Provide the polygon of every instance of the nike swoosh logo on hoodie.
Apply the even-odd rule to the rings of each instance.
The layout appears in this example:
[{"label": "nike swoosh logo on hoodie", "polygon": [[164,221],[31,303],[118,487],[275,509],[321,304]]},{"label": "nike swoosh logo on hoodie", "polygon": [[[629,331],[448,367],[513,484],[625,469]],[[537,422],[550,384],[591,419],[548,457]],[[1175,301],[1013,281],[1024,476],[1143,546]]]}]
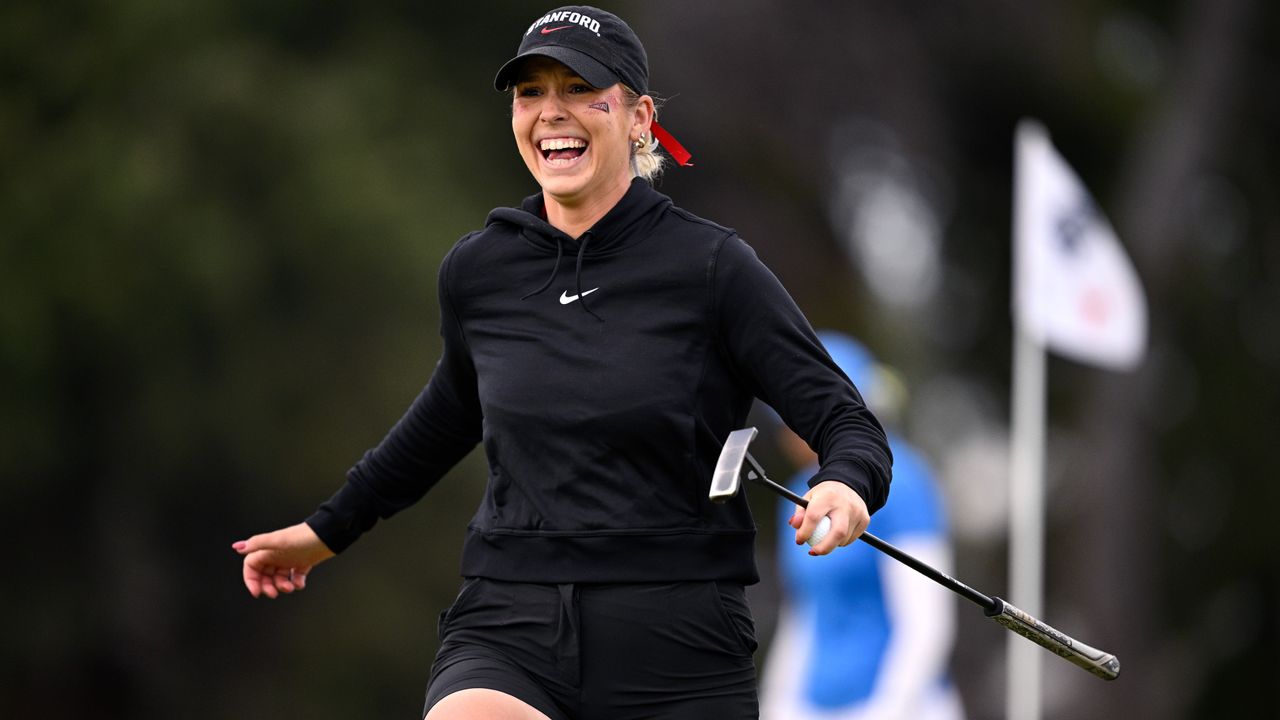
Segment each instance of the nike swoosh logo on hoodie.
[{"label": "nike swoosh logo on hoodie", "polygon": [[598,287],[582,292],[580,296],[576,294],[571,296],[567,294],[567,291],[563,291],[559,300],[562,305],[567,305],[577,300],[581,297],[583,297],[592,293],[599,289]]}]

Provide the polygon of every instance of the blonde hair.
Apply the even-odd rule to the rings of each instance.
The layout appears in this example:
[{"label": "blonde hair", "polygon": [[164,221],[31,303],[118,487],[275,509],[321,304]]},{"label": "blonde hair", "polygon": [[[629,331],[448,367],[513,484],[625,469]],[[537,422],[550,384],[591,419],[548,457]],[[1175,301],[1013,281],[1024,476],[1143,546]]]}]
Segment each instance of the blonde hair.
[{"label": "blonde hair", "polygon": [[[631,145],[631,163],[634,174],[651,183],[661,176],[666,164],[666,156],[658,152],[659,143],[651,131]],[[630,108],[634,108],[639,102],[640,96],[636,91],[624,84],[622,87],[625,104]],[[657,120],[657,109],[660,102],[655,97],[653,121]]]}]

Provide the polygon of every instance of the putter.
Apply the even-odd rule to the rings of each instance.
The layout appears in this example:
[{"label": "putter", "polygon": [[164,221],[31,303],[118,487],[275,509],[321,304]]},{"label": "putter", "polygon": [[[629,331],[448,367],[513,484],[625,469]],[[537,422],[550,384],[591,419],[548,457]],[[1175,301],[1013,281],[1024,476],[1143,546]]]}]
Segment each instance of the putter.
[{"label": "putter", "polygon": [[[858,539],[981,607],[986,615],[1007,629],[1030,640],[1102,679],[1113,680],[1119,676],[1120,662],[1115,656],[1075,640],[998,597],[989,597],[868,532],[863,532]],[[714,472],[709,495],[711,502],[722,503],[738,494],[744,462],[749,466],[746,476],[802,507],[809,506],[806,499],[769,479],[761,467],[748,451],[748,447],[757,434],[756,428],[750,427],[731,432],[723,447]],[[829,524],[829,518],[824,517],[820,526]]]}]

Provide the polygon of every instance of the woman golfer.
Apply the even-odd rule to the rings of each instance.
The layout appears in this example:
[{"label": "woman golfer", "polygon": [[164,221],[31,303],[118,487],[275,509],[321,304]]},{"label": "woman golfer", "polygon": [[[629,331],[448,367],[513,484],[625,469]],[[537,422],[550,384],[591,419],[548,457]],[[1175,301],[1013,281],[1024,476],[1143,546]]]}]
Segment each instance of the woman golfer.
[{"label": "woman golfer", "polygon": [[452,607],[441,616],[439,647],[427,689],[426,714],[429,719],[755,718],[757,713],[754,629],[743,586],[757,581],[753,522],[744,498],[713,505],[706,495],[723,439],[743,423],[754,397],[766,402],[820,454],[821,466],[810,482],[809,507],[795,539],[805,541],[825,514],[834,525],[813,551],[822,555],[857,538],[888,494],[891,460],[882,429],[823,348],[788,293],[735,232],[681,210],[648,184],[663,166],[655,136],[678,148],[656,124],[645,50],[620,18],[593,7],[571,6],[543,14],[525,31],[517,55],[498,70],[494,85],[511,94],[511,123],[517,149],[541,190],[514,208],[493,209],[482,228],[463,237],[442,260],[438,283],[443,353],[427,385],[386,437],[348,472],[345,484],[304,523],[234,543],[244,558],[244,583],[256,598],[301,590],[312,567],[346,548],[377,522],[416,502],[475,445],[483,443],[489,469],[487,488],[467,531],[461,561],[462,587]]}]

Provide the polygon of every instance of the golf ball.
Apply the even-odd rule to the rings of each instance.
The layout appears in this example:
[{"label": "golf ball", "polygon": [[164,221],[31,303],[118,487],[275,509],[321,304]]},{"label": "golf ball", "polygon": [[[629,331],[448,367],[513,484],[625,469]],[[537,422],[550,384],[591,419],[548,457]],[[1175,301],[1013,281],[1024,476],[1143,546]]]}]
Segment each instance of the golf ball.
[{"label": "golf ball", "polygon": [[831,528],[831,521],[828,516],[824,516],[820,521],[818,525],[807,541],[808,546],[813,546],[820,542],[827,535]]}]

